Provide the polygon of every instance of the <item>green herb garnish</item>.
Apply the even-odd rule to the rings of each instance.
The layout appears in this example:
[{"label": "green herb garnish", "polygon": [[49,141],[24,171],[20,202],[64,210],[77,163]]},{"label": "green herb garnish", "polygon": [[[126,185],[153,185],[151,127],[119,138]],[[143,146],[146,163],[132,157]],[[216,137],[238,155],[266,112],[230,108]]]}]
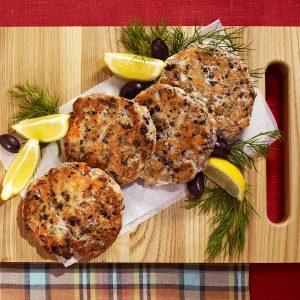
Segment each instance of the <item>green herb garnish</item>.
[{"label": "green herb garnish", "polygon": [[45,115],[58,114],[59,112],[59,97],[55,94],[50,94],[47,88],[44,88],[36,84],[21,83],[23,84],[18,84],[12,89],[7,92],[7,95],[11,98],[17,100],[19,103],[19,111],[13,116],[15,120],[19,121],[21,120],[45,116]]},{"label": "green herb garnish", "polygon": [[[40,117],[59,113],[59,103],[60,99],[58,95],[54,94],[50,94],[47,88],[44,88],[37,84],[20,83],[16,85],[13,89],[7,91],[7,95],[11,98],[19,102],[19,111],[12,116],[16,121],[20,121],[26,119]],[[59,141],[56,141],[57,146],[58,150],[58,155],[61,155],[61,146]],[[47,143],[43,143],[44,147],[48,145]]]},{"label": "green herb garnish", "polygon": [[245,168],[249,168],[254,167],[256,170],[255,163],[255,158],[266,157],[268,150],[269,145],[266,143],[261,141],[261,137],[268,137],[271,139],[283,141],[282,133],[278,130],[273,130],[275,131],[263,132],[258,134],[251,138],[247,140],[237,140],[233,142],[230,146],[230,154],[226,159],[237,167],[243,172]]},{"label": "green herb garnish", "polygon": [[200,36],[200,45],[204,45],[207,44],[216,47],[220,48],[230,53],[236,54],[242,52],[247,52],[254,49],[250,48],[251,43],[247,43],[239,42],[242,40],[243,34],[247,27],[241,27],[237,28],[233,27],[228,27],[226,28],[220,29],[210,32],[205,35]]},{"label": "green herb garnish", "polygon": [[250,75],[252,78],[256,78],[257,79],[262,78],[262,77],[265,72],[263,68],[259,68],[255,69],[248,68],[248,71]]},{"label": "green herb garnish", "polygon": [[258,79],[262,78],[265,73],[264,69],[263,68],[259,68],[255,69],[248,68],[249,75],[250,75],[252,79],[252,83],[253,85],[257,85],[258,81]]},{"label": "green herb garnish", "polygon": [[[240,201],[226,192],[225,190],[218,186],[211,188],[206,187],[204,193],[201,197],[190,196],[185,201],[185,208],[190,209],[199,205],[200,212],[206,214],[211,212],[215,213],[211,219],[210,218],[212,231],[209,236],[206,250],[209,260],[216,258],[223,252],[224,256],[236,254],[239,255],[243,251],[245,240],[245,233],[250,222],[250,218],[254,213],[257,214],[247,198],[249,194],[247,188],[243,201]],[[255,157],[266,157],[268,152],[268,144],[262,142],[261,138],[266,136],[276,140],[283,141],[282,133],[278,130],[260,133],[247,140],[237,140],[232,143],[230,149],[230,154],[226,159],[239,168],[242,172],[247,168],[255,167],[255,161],[251,154]],[[208,181],[206,177],[205,182]],[[245,152],[246,150],[251,152]]]},{"label": "green herb garnish", "polygon": [[177,53],[195,39],[188,37],[181,27],[177,26],[173,27],[167,27],[167,20],[161,20],[159,25],[149,27],[142,25],[141,21],[137,18],[132,18],[129,26],[121,28],[121,32],[120,41],[124,46],[128,50],[135,54],[143,56],[151,56],[151,45],[152,41],[158,38],[162,39],[168,47],[170,55]]},{"label": "green herb garnish", "polygon": [[210,219],[212,231],[210,234],[206,249],[209,261],[218,257],[223,251],[224,257],[228,255],[239,254],[243,251],[245,242],[245,233],[247,228],[250,223],[250,219],[253,214],[257,214],[256,212],[246,197],[241,201],[234,197],[233,197],[220,187],[218,186],[214,188],[205,188],[204,194],[201,198],[191,197],[186,200],[185,207],[189,209],[198,205],[201,213],[206,214],[213,212],[214,216]]},{"label": "green herb garnish", "polygon": [[190,34],[186,33],[181,26],[168,26],[165,19],[161,20],[158,25],[152,26],[148,26],[142,25],[142,22],[137,18],[132,18],[128,26],[121,28],[121,32],[120,41],[126,49],[138,55],[147,56],[151,56],[151,43],[154,39],[159,38],[163,40],[166,44],[168,46],[170,55],[176,54],[180,51],[185,49],[192,45],[199,45],[197,46],[209,45],[221,48],[231,53],[243,52],[251,50],[250,45],[240,42],[244,31],[247,27],[236,28],[232,27],[215,30],[206,34],[201,33],[203,26],[195,26]]}]

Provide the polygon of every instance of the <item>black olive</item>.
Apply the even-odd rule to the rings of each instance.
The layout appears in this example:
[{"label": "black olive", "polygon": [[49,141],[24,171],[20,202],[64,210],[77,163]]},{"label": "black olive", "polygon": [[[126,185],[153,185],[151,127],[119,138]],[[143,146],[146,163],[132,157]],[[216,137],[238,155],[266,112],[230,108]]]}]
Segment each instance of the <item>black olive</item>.
[{"label": "black olive", "polygon": [[132,99],[136,97],[141,91],[147,88],[148,84],[141,82],[135,81],[131,81],[127,83],[121,88],[121,89],[119,94],[120,96],[128,99]]},{"label": "black olive", "polygon": [[150,81],[146,82],[143,82],[143,83],[145,87],[146,88],[154,84],[156,82],[154,81]]},{"label": "black olive", "polygon": [[166,60],[169,56],[169,50],[165,42],[159,38],[156,39],[151,42],[151,47],[152,57],[163,60]]},{"label": "black olive", "polygon": [[2,134],[4,135],[0,135],[0,143],[3,148],[12,153],[16,153],[19,152],[20,148],[20,143],[18,139],[14,136],[9,134]]},{"label": "black olive", "polygon": [[218,138],[213,151],[210,156],[224,158],[225,160],[230,153],[230,146],[225,139]]},{"label": "black olive", "polygon": [[200,197],[203,195],[204,191],[204,176],[202,172],[201,172],[197,174],[193,180],[188,182],[187,185],[189,191],[191,195],[198,197]]}]

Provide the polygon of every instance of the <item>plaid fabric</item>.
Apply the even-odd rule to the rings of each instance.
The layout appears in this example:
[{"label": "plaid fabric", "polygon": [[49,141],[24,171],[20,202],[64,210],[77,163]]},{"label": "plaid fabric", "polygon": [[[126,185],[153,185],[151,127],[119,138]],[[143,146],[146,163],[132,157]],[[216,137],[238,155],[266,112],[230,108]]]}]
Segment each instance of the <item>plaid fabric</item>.
[{"label": "plaid fabric", "polygon": [[233,299],[239,300],[249,299],[248,284],[248,265],[222,265],[186,264],[79,264],[65,269],[62,265],[54,264],[24,264],[2,263],[0,275],[1,290],[0,295],[0,300],[17,300],[28,299],[35,300],[52,299],[63,300],[82,299],[86,300],[103,299],[144,299],[163,299],[198,299],[218,299],[222,300]]}]

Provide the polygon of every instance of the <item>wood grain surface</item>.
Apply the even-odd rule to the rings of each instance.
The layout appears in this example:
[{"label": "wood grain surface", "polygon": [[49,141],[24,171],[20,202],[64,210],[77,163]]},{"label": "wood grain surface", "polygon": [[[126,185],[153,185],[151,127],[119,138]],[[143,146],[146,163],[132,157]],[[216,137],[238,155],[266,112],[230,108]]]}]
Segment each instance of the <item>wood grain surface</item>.
[{"label": "wood grain surface", "polygon": [[[105,68],[101,59],[104,52],[114,52],[122,50],[117,42],[119,30],[113,27],[62,27],[60,28],[0,28],[0,90],[1,112],[0,133],[9,132],[12,121],[11,116],[17,109],[17,105],[6,97],[6,91],[15,84],[21,82],[37,82],[60,94],[63,103],[113,75]],[[248,65],[253,68],[260,67],[266,68],[269,64],[276,61],[286,65],[288,80],[288,100],[285,104],[287,113],[286,117],[287,127],[285,147],[285,168],[286,176],[285,189],[286,217],[280,224],[272,224],[267,218],[266,205],[266,161],[262,159],[257,162],[257,173],[253,170],[247,173],[247,179],[250,185],[251,201],[261,217],[254,217],[247,235],[245,250],[241,256],[225,260],[221,258],[215,262],[300,262],[300,210],[299,203],[300,187],[299,182],[300,150],[299,146],[300,124],[299,116],[300,112],[299,54],[300,28],[249,27],[243,39],[253,41],[252,47],[257,50],[248,53]],[[197,209],[188,210],[182,209],[183,199],[127,233],[119,237],[111,248],[93,261],[98,262],[206,262],[205,248],[209,231],[208,218],[198,214]],[[8,262],[56,262],[55,257],[47,254],[25,230],[21,217],[21,199],[17,197],[10,201],[0,203],[0,260]],[[259,82],[259,86],[264,95],[264,77]],[[0,166],[0,179],[4,174],[4,168]]]}]

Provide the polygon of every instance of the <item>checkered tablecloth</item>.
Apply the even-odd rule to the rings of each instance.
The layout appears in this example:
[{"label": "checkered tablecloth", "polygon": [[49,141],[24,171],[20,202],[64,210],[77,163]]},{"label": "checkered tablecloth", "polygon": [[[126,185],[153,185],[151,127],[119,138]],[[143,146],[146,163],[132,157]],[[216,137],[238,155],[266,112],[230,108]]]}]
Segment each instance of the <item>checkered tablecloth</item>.
[{"label": "checkered tablecloth", "polygon": [[248,265],[221,265],[187,264],[78,264],[66,269],[62,266],[57,264],[20,264],[2,263],[0,275],[1,290],[0,295],[0,300],[19,300],[23,299],[38,300],[48,299],[46,300],[99,299],[145,299],[156,299],[161,300],[176,299],[206,299],[213,300],[218,299],[222,300],[233,299],[238,300],[249,299],[248,284]]}]

